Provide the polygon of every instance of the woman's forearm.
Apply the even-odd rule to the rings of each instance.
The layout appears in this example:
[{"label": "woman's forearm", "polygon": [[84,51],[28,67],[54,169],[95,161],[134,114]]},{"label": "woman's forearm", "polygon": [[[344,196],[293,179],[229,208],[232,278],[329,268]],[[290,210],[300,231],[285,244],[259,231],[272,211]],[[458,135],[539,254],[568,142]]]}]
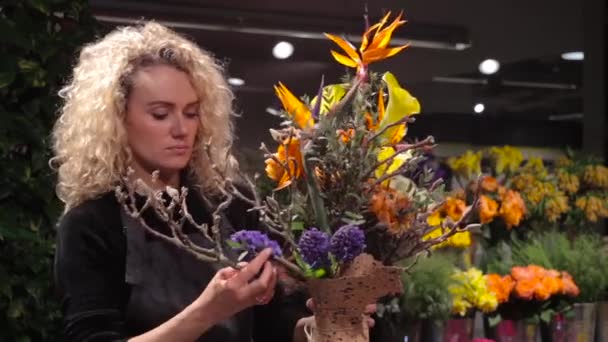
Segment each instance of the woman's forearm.
[{"label": "woman's forearm", "polygon": [[187,307],[182,311],[170,319],[159,326],[141,335],[129,339],[129,342],[145,342],[168,341],[184,342],[194,341],[214,325],[217,323],[214,319],[203,306],[193,303]]}]

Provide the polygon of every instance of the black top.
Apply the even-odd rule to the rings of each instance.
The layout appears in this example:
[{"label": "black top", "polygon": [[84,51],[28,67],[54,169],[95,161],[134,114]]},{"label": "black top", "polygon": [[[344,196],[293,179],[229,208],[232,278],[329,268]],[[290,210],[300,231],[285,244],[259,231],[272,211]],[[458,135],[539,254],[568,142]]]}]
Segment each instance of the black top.
[{"label": "black top", "polygon": [[[125,279],[128,249],[127,236],[119,205],[113,193],[108,193],[99,198],[87,201],[67,212],[60,221],[57,238],[56,270],[56,283],[61,294],[65,336],[67,341],[120,341],[152,329],[175,313],[159,310],[153,319],[145,319],[141,313],[149,312],[150,308],[141,309],[134,319],[126,316],[137,290],[137,285]],[[301,292],[286,296],[279,285],[273,300],[268,305],[253,307],[253,332],[240,332],[235,340],[249,342],[249,334],[256,341],[291,341],[295,324],[299,318],[309,315],[304,305],[307,296]],[[258,225],[253,216],[247,214],[247,206],[244,202],[235,200],[226,211],[226,216],[232,227],[239,229],[253,229]],[[192,204],[190,198],[197,197],[189,195],[188,207],[197,222],[209,222],[210,216],[201,203]],[[145,240],[151,244],[158,244],[171,249],[177,248],[146,234]],[[169,293],[193,292],[181,288],[185,282],[173,282]],[[222,334],[212,334],[202,341],[225,342],[228,340],[214,337]],[[235,323],[230,326],[249,330],[247,324]],[[204,289],[200,288],[190,295],[196,295]],[[204,278],[202,284],[206,284],[211,278]],[[165,260],[164,264],[172,264],[172,260]],[[201,268],[194,270],[200,273]]]}]

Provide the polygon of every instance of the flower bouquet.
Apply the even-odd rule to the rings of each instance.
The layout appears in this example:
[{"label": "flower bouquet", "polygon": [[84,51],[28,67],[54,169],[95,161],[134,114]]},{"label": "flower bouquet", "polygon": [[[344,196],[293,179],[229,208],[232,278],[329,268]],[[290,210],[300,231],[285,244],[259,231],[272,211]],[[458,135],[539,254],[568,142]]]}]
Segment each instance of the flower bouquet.
[{"label": "flower bouquet", "polygon": [[[450,158],[447,163],[452,169],[455,175],[456,182],[459,186],[460,196],[469,203],[472,199],[472,194],[479,191],[478,221],[486,227],[481,233],[487,243],[487,247],[495,246],[498,242],[510,239],[513,229],[521,224],[528,212],[528,208],[521,194],[512,186],[512,179],[519,171],[523,156],[519,149],[509,146],[503,147],[492,147],[486,150],[474,152],[468,151],[461,156]],[[483,170],[483,175],[479,185],[470,179],[482,173]],[[489,163],[482,163],[484,159]]]},{"label": "flower bouquet", "polygon": [[489,328],[495,327],[500,323],[495,332],[497,339],[501,341],[501,337],[510,336],[520,340],[533,341],[538,333],[538,323],[548,325],[556,313],[563,312],[569,308],[571,299],[579,294],[579,290],[573,279],[567,272],[548,269],[535,265],[529,265],[524,267],[518,266],[512,267],[510,274],[505,275],[493,274],[488,274],[488,284],[491,291],[495,293],[499,304],[495,313],[489,316]]},{"label": "flower bouquet", "polygon": [[[438,226],[427,223],[428,217],[444,204],[441,182],[434,180],[429,172],[413,172],[423,160],[422,153],[435,145],[433,137],[409,142],[405,140],[408,126],[420,111],[420,104],[389,71],[381,75],[369,71],[369,64],[393,56],[408,46],[389,47],[393,31],[404,23],[400,15],[388,24],[390,13],[364,31],[360,48],[337,36],[326,34],[343,52],[330,51],[335,60],[345,66],[356,70],[355,75],[347,75],[342,83],[325,85],[323,79],[315,97],[298,98],[281,82],[274,88],[285,109],[278,114],[283,121],[280,128],[269,130],[278,147],[274,153],[263,144],[261,148],[266,159],[266,175],[278,184],[269,196],[261,196],[256,187],[257,174],[253,179],[241,173],[237,175],[228,174],[221,163],[211,165],[222,198],[214,211],[212,226],[197,224],[188,213],[185,198],[188,189],[170,191],[170,201],[164,201],[155,194],[149,195],[146,203],[167,218],[173,235],[161,238],[189,251],[201,259],[238,268],[238,262],[252,256],[268,246],[274,250],[274,261],[288,270],[293,277],[304,281],[315,303],[315,326],[309,329],[310,339],[317,342],[336,341],[367,341],[369,337],[363,314],[365,306],[388,294],[402,292],[401,274],[410,265],[402,265],[403,260],[415,260],[420,253],[476,225],[467,223],[476,201],[464,208],[458,219],[448,218],[440,223],[441,234],[424,239],[426,235]],[[251,205],[249,210],[258,214],[263,231],[242,230],[228,237],[223,235],[221,230],[222,212],[234,198]],[[195,244],[181,232],[184,222],[191,222],[207,240],[206,248]],[[132,217],[141,218],[141,209],[125,206]],[[210,141],[205,149],[211,161],[213,147]],[[119,189],[116,194],[123,199],[130,195]],[[206,203],[212,206],[214,202],[205,198]],[[238,257],[230,256],[236,250]]]},{"label": "flower bouquet", "polygon": [[591,223],[595,223],[604,218],[608,218],[608,168],[602,165],[600,161],[590,157],[584,158],[580,156],[576,156],[570,153],[571,157],[564,157],[558,160],[555,167],[555,173],[557,180],[559,189],[566,193],[568,206],[572,209],[567,214],[563,224],[574,233],[586,228]]}]

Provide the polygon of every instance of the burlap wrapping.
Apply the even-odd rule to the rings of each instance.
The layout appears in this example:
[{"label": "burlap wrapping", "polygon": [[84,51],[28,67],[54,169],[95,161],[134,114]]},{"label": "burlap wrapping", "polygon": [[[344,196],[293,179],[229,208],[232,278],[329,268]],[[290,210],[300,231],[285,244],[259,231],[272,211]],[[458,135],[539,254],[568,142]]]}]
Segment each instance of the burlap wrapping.
[{"label": "burlap wrapping", "polygon": [[401,268],[384,266],[374,260],[372,256],[367,254],[361,254],[352,263],[342,274],[340,278],[332,279],[311,279],[308,283],[308,287],[315,304],[315,318],[316,326],[312,328],[309,337],[310,342],[365,342],[369,341],[369,331],[365,321],[365,309],[367,305],[376,303],[377,299],[390,294],[397,294],[402,292],[402,284],[400,278]]}]

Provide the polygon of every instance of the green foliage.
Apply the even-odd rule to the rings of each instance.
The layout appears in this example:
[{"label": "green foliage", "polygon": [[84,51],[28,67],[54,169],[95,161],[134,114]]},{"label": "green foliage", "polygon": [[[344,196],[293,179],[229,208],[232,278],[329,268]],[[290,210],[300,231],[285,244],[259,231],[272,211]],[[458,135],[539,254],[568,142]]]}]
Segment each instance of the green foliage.
[{"label": "green foliage", "polygon": [[68,74],[77,47],[92,37],[94,19],[88,14],[86,0],[29,0],[25,1],[4,1],[0,11],[0,239],[0,310],[4,315],[0,320],[0,341],[50,341],[57,340],[59,314],[53,287],[52,266],[54,246],[54,224],[62,207],[54,194],[54,183],[52,173],[48,166],[49,155],[49,136],[58,108],[57,92]]},{"label": "green foliage", "polygon": [[565,270],[571,274],[581,291],[580,296],[575,300],[582,303],[600,301],[605,294],[608,284],[608,268],[603,251],[600,237],[592,234],[578,236],[573,243],[570,251],[569,251]]},{"label": "green foliage", "polygon": [[404,292],[400,300],[401,304],[401,308],[404,318],[409,319],[418,319],[441,320],[449,318],[452,307],[451,295],[447,288],[452,281],[451,276],[454,270],[454,265],[448,257],[439,253],[434,253],[428,257],[420,257],[417,264],[411,269],[409,273],[405,273],[402,278],[404,286]]}]

